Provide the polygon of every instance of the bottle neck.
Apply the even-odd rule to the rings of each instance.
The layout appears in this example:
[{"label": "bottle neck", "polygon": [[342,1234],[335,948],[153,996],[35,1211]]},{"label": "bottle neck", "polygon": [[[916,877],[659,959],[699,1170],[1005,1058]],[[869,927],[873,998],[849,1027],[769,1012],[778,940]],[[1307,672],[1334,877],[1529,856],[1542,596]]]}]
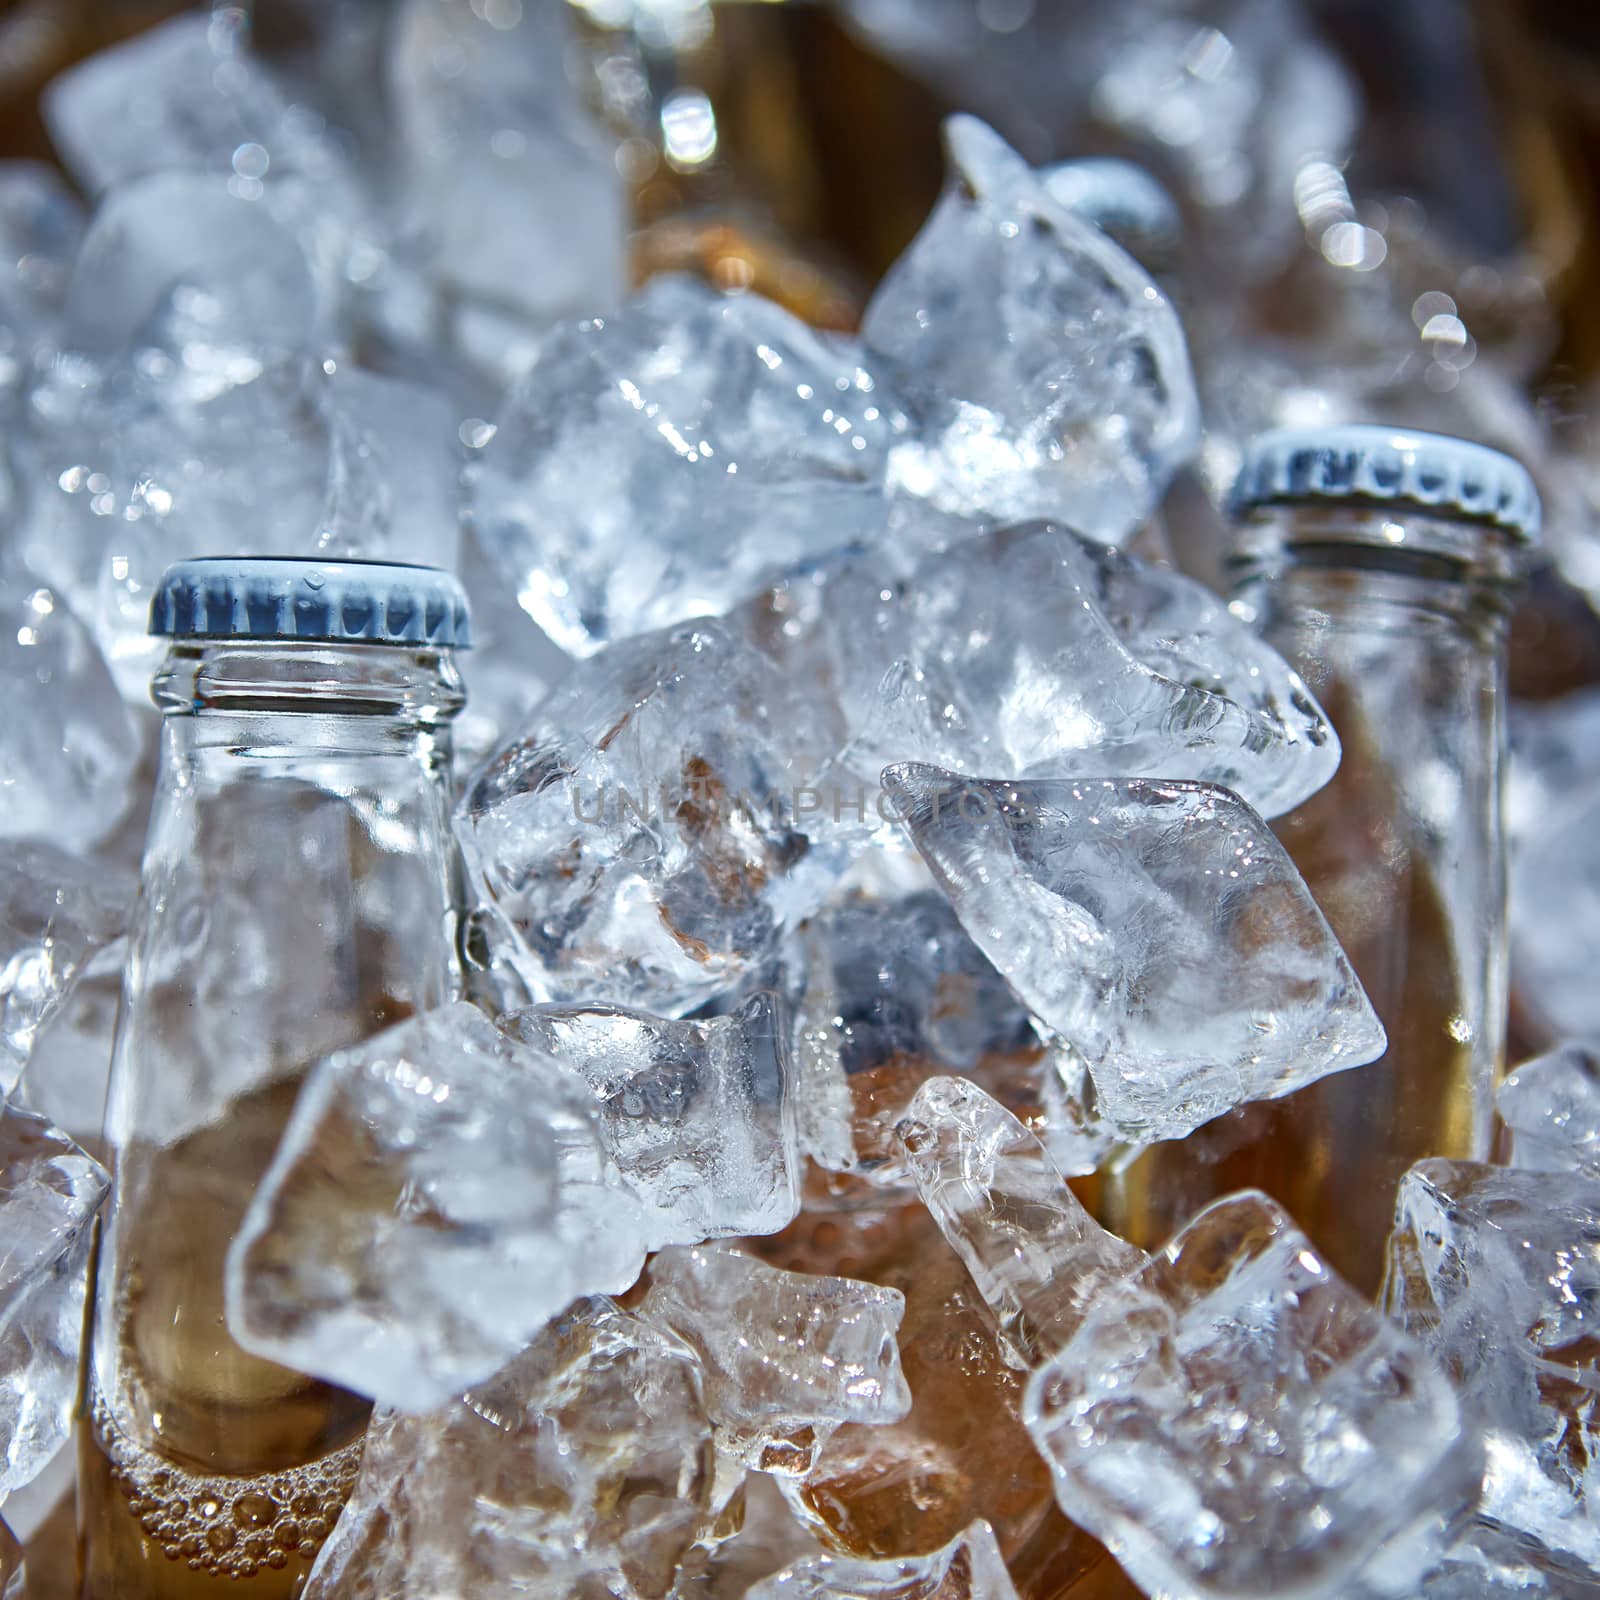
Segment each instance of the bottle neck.
[{"label": "bottle neck", "polygon": [[451,650],[399,646],[289,642],[175,640],[152,683],[152,697],[173,730],[186,726],[189,738],[210,743],[210,731],[227,738],[226,724],[248,718],[256,743],[293,743],[308,736],[308,718],[339,725],[340,742],[393,749],[398,741],[418,740],[449,762],[451,722],[464,703],[462,682]]},{"label": "bottle neck", "polygon": [[1234,612],[1270,632],[1275,622],[1307,610],[1320,614],[1329,626],[1370,627],[1390,634],[1403,627],[1421,631],[1464,629],[1496,647],[1502,638],[1521,578],[1521,551],[1508,532],[1488,524],[1432,515],[1404,508],[1343,505],[1278,506],[1256,516],[1242,527],[1230,568],[1235,582]]}]

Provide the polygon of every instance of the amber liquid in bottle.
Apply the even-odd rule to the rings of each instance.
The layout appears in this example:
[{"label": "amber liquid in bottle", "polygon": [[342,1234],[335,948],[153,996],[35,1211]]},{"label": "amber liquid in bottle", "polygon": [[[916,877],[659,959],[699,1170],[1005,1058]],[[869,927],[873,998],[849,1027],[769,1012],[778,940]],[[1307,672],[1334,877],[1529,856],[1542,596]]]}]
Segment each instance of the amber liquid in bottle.
[{"label": "amber liquid in bottle", "polygon": [[130,1148],[122,1158],[144,1175],[123,1222],[124,1285],[115,1302],[117,1360],[161,1450],[145,1449],[118,1426],[88,1371],[79,1433],[80,1591],[85,1600],[105,1600],[131,1593],[187,1600],[229,1592],[277,1600],[297,1595],[355,1480],[369,1403],[351,1393],[248,1354],[226,1332],[221,1267],[254,1185],[239,1181],[245,1170],[265,1170],[302,1079],[296,1075],[236,1102],[226,1123],[210,1124],[161,1150]]},{"label": "amber liquid in bottle", "polygon": [[[1265,635],[1303,675],[1341,736],[1342,763],[1329,785],[1273,825],[1351,961],[1388,1035],[1388,1049],[1377,1062],[1327,1077],[1284,1099],[1245,1105],[1180,1141],[1154,1147],[1108,1181],[1102,1208],[1110,1226],[1146,1248],[1158,1247],[1201,1206],[1243,1187],[1261,1188],[1287,1206],[1337,1271],[1366,1293],[1377,1292],[1399,1179],[1413,1162],[1431,1156],[1484,1158],[1491,1138],[1493,1086],[1503,1067],[1506,996],[1503,851],[1499,812],[1508,573],[1494,559],[1494,531],[1411,520],[1412,541],[1443,546],[1442,554],[1348,554],[1342,538],[1377,513],[1346,513],[1353,527],[1322,529],[1308,512],[1306,565],[1245,591],[1262,616]],[[1481,543],[1484,571],[1470,558]]]}]

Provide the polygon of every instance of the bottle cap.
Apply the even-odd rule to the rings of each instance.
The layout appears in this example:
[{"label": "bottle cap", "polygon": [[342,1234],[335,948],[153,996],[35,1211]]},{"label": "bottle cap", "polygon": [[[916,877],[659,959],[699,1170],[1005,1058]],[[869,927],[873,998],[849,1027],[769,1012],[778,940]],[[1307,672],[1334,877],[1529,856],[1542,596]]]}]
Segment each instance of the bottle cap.
[{"label": "bottle cap", "polygon": [[1480,444],[1455,437],[1375,425],[1347,424],[1273,430],[1251,440],[1231,499],[1235,516],[1264,505],[1333,501],[1395,504],[1492,524],[1525,544],[1538,539],[1541,517],[1540,497],[1528,471],[1514,458]]},{"label": "bottle cap", "polygon": [[352,560],[330,561],[272,557],[220,557],[185,560],[169,567],[160,579],[151,604],[149,633],[168,637],[404,645],[470,649],[469,608],[464,590],[453,575],[431,567]]},{"label": "bottle cap", "polygon": [[1175,201],[1159,181],[1144,168],[1125,160],[1112,157],[1089,157],[1055,163],[1040,174],[1048,193],[1060,205],[1119,239],[1156,246],[1171,246],[1181,235],[1181,218]]}]

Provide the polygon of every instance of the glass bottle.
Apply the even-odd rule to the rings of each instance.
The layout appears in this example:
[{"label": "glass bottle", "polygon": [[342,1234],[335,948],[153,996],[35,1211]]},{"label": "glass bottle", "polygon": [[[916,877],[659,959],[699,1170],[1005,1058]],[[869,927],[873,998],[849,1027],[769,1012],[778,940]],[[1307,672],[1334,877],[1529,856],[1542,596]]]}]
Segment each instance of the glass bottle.
[{"label": "glass bottle", "polygon": [[160,765],[113,1053],[106,1128],[115,1188],[98,1255],[79,1434],[79,1557],[82,1600],[231,1595],[270,1600],[297,1594],[354,1478],[369,1405],[355,1395],[249,1354],[230,1338],[223,1309],[223,1259],[313,1061],[456,994],[453,871],[448,839],[450,723],[464,700],[453,652],[468,643],[465,598],[453,577],[430,569],[356,562],[223,559],[180,563],[165,574],[152,605],[151,631],[172,640],[152,691],[163,716]]},{"label": "glass bottle", "polygon": [[1233,607],[1298,669],[1333,721],[1344,751],[1334,780],[1275,827],[1352,961],[1389,1036],[1379,1061],[1324,1079],[1282,1100],[1245,1105],[1180,1142],[1153,1147],[1108,1184],[1108,1221],[1142,1245],[1158,1244],[1198,1207],[1227,1191],[1259,1186],[1287,1205],[1340,1273],[1365,1291],[1376,1291],[1399,1177],[1427,1155],[1482,1159],[1491,1151],[1493,1087],[1502,1069],[1508,980],[1505,922],[1505,858],[1501,813],[1507,626],[1524,547],[1538,534],[1539,500],[1528,473],[1508,456],[1459,439],[1362,425],[1269,432],[1251,445],[1234,500],[1241,520]]},{"label": "glass bottle", "polygon": [[823,233],[827,189],[801,80],[792,6],[694,3],[669,7],[574,0],[590,56],[595,107],[621,139],[617,160],[631,190],[633,278],[640,283],[661,273],[686,272],[730,293],[754,290],[816,326],[851,331],[858,322],[862,299],[846,271],[799,243]]}]

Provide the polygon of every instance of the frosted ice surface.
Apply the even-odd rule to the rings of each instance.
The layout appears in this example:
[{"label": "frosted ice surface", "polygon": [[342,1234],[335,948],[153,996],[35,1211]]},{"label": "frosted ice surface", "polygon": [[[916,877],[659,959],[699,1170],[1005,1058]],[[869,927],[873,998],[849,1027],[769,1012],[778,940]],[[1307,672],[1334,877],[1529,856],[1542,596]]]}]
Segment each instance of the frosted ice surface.
[{"label": "frosted ice surface", "polygon": [[887,762],[914,760],[990,777],[1060,777],[1091,773],[1203,780],[1228,785],[1266,817],[1291,810],[1327,783],[1339,764],[1338,738],[1298,674],[1203,585],[1050,524],[1034,523],[963,542],[926,559],[904,579],[849,565],[827,579],[819,604],[825,653],[850,723],[852,764],[874,774]]},{"label": "frosted ice surface", "polygon": [[1387,1310],[1426,1344],[1461,1390],[1465,1406],[1485,1427],[1486,1466],[1478,1515],[1534,1559],[1600,1571],[1600,1437],[1595,1398],[1600,1382],[1595,1322],[1600,1301],[1600,1183],[1593,1174],[1511,1170],[1477,1163],[1428,1160],[1414,1166],[1400,1185],[1385,1288]]},{"label": "frosted ice surface", "polygon": [[132,875],[110,863],[75,856],[38,840],[0,843],[0,1098],[14,1088],[43,1027],[61,1010],[79,977],[97,953],[124,933],[136,889]]},{"label": "frosted ice surface", "polygon": [[748,1590],[749,1600],[1016,1600],[1016,1592],[990,1526],[978,1520],[933,1555],[895,1560],[866,1560],[828,1553],[793,1564]]},{"label": "frosted ice surface", "polygon": [[615,314],[560,326],[542,343],[535,364],[512,391],[474,467],[470,514],[477,533],[532,616],[562,648],[582,657],[619,638],[726,609],[754,593],[769,576],[879,535],[887,517],[881,486],[888,446],[902,422],[850,345],[812,331],[778,306],[753,295],[725,296],[693,279],[663,276]]},{"label": "frosted ice surface", "polygon": [[912,1405],[894,1337],[904,1314],[905,1300],[897,1290],[832,1276],[782,1271],[725,1247],[665,1250],[651,1260],[649,1290],[640,1307],[641,1315],[677,1334],[696,1350],[705,1365],[707,1408],[718,1429],[720,1447],[757,1470],[800,1477],[811,1467],[817,1448],[842,1423],[877,1425],[901,1420]]},{"label": "frosted ice surface", "polygon": [[868,364],[896,391],[913,419],[913,436],[894,450],[889,474],[893,488],[944,512],[1004,521],[1059,515],[1096,539],[1118,542],[1130,535],[1153,509],[1169,477],[1194,450],[1200,433],[1198,403],[1182,330],[1175,312],[1137,263],[1094,226],[1053,199],[1046,183],[985,124],[958,115],[945,124],[951,172],[943,197],[916,239],[886,276],[866,310],[862,338]]},{"label": "frosted ice surface", "polygon": [[1064,1345],[1101,1295],[1144,1263],[1144,1253],[1099,1226],[1064,1182],[1038,1137],[989,1095],[964,1078],[932,1078],[918,1090],[895,1134],[921,1197],[996,1316],[1019,1365],[1032,1366]]},{"label": "frosted ice surface", "polygon": [[1502,1083],[1496,1095],[1496,1109],[1512,1135],[1511,1165],[1538,1170],[1594,1169],[1600,1177],[1600,1055],[1588,1045],[1569,1041],[1542,1055],[1519,1065]]},{"label": "frosted ice surface", "polygon": [[1205,784],[1114,778],[1013,784],[961,779],[930,767],[889,768],[883,779],[912,837],[970,933],[1035,1014],[1079,1052],[1093,1078],[1100,1115],[1132,1143],[1179,1137],[1240,1102],[1281,1096],[1328,1073],[1374,1060],[1386,1039],[1354,972],[1286,853],[1261,819],[1228,790]]},{"label": "frosted ice surface", "polygon": [[711,1430],[702,1399],[699,1363],[681,1342],[603,1298],[578,1302],[521,1354],[456,1400],[421,1416],[379,1411],[369,1429],[357,1488],[319,1556],[304,1600],[392,1600],[395,1596],[470,1595],[475,1600],[509,1600],[534,1594],[586,1600],[664,1600],[711,1504]]},{"label": "frosted ice surface", "polygon": [[501,1028],[547,1055],[591,1092],[608,1154],[648,1214],[654,1238],[661,1243],[694,1244],[711,1237],[776,1233],[792,1221],[799,1207],[800,1163],[788,1010],[772,993],[760,993],[727,1015],[700,1021],[677,1021],[612,1007],[544,1006],[502,1017]]},{"label": "frosted ice surface", "polygon": [[433,1406],[496,1369],[578,1294],[625,1290],[637,1276],[649,1241],[638,1207],[605,1159],[588,1098],[543,1055],[506,1037],[472,1006],[461,1003],[409,1020],[320,1062],[312,1072],[228,1259],[229,1327],[248,1349],[410,1410]]},{"label": "frosted ice surface", "polygon": [[764,971],[783,933],[815,909],[865,835],[843,809],[834,817],[833,724],[811,686],[784,674],[719,621],[704,619],[619,643],[576,667],[536,711],[523,731],[491,757],[467,784],[455,824],[493,947],[515,968],[537,1001],[606,1002],[672,1015],[689,1011]]},{"label": "frosted ice surface", "polygon": [[1437,1558],[1448,1522],[1465,1512],[1475,1493],[1481,1457],[1449,1383],[1419,1343],[1378,1313],[1324,1264],[1284,1211],[1263,1195],[1247,1192],[1211,1204],[1126,1283],[1094,1304],[1066,1347],[1037,1370],[1029,1384],[1025,1411],[1030,1432],[1056,1473],[1057,1497],[1069,1518],[1102,1539],[1143,1590],[1185,1600],[1238,1600],[1292,1593],[1310,1600],[1406,1589]]},{"label": "frosted ice surface", "polygon": [[110,1184],[101,1166],[45,1120],[10,1105],[0,1111],[0,1223],[6,1243],[0,1266],[0,1499],[31,1480],[69,1439],[77,1400],[79,1357],[93,1219]]}]

